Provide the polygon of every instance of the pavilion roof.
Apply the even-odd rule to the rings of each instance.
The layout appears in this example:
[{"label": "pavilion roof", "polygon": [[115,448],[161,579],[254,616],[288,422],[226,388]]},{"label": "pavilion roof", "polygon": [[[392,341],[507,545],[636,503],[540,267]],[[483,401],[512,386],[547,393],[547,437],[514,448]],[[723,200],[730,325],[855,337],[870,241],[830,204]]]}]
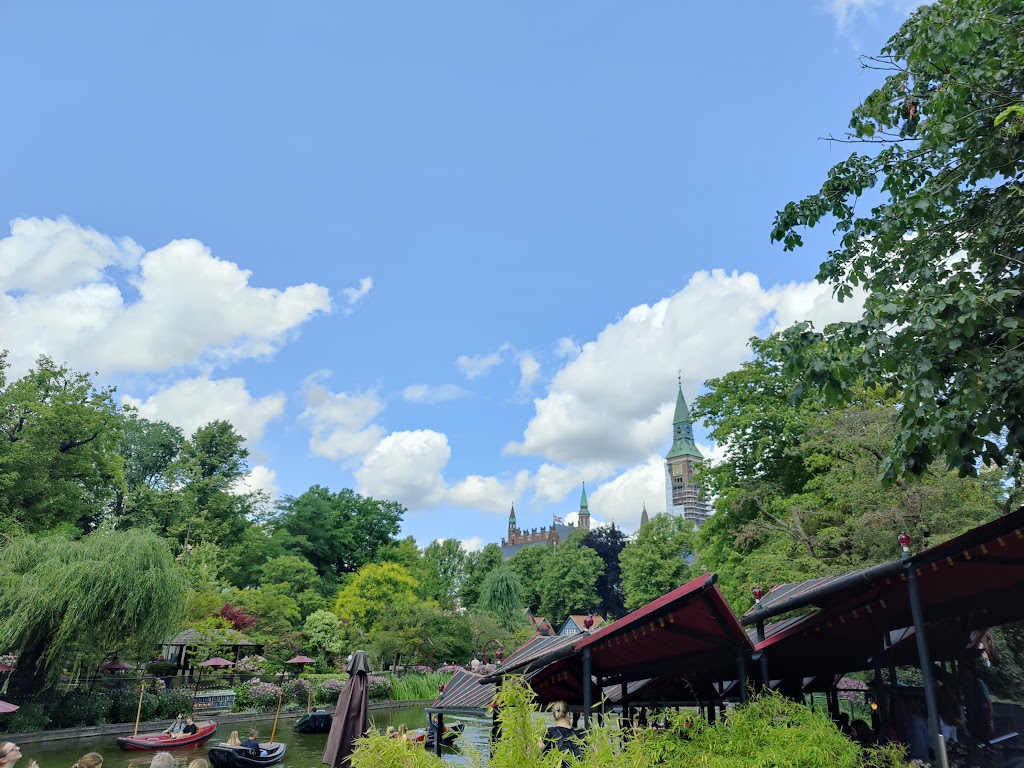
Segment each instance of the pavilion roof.
[{"label": "pavilion roof", "polygon": [[443,691],[428,709],[432,711],[481,711],[487,708],[494,699],[496,687],[493,683],[487,684],[481,684],[482,676],[467,670],[460,669],[455,672],[450,680],[446,683]]},{"label": "pavilion roof", "polygon": [[261,645],[250,640],[242,633],[233,629],[219,629],[215,631],[211,631],[189,628],[168,639],[162,640],[161,645],[175,646],[194,645],[229,646],[250,646],[257,647]]}]

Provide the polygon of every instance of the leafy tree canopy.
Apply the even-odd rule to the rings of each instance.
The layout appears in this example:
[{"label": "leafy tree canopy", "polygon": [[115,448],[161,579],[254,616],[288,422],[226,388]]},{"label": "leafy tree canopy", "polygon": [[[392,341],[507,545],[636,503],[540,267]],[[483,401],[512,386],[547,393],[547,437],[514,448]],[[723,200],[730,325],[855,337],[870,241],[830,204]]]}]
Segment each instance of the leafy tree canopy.
[{"label": "leafy tree canopy", "polygon": [[540,611],[542,602],[542,585],[549,566],[549,560],[554,550],[551,546],[543,545],[523,547],[508,560],[508,564],[518,576],[523,589],[523,598],[525,606],[530,608],[535,614]]},{"label": "leafy tree canopy", "polygon": [[848,141],[866,147],[833,167],[819,192],[787,205],[777,216],[771,237],[790,250],[803,244],[799,230],[830,219],[840,240],[821,265],[817,278],[846,299],[857,286],[868,291],[862,318],[817,332],[804,322],[786,332],[786,357],[801,374],[797,397],[813,388],[830,403],[844,402],[858,385],[881,386],[900,401],[882,469],[888,479],[927,472],[937,457],[964,475],[975,474],[980,463],[1006,465],[1019,482],[1024,441],[1024,300],[1020,280],[1024,243],[1024,143],[1020,139],[1020,104],[1024,88],[1024,10],[1018,0],[940,0],[917,9],[877,56],[865,59],[865,67],[887,73],[884,82],[853,111]]},{"label": "leafy tree canopy", "polygon": [[9,530],[42,531],[63,524],[73,524],[83,531],[94,529],[121,482],[121,460],[117,452],[121,423],[111,388],[97,389],[88,374],[78,373],[45,357],[38,359],[35,367],[19,380],[7,381],[7,352],[0,352],[0,526]]},{"label": "leafy tree canopy", "polygon": [[500,626],[507,630],[511,630],[525,622],[522,585],[515,572],[505,564],[490,571],[481,586],[481,596],[477,606],[478,610],[492,615]]},{"label": "leafy tree canopy", "polygon": [[402,614],[421,601],[417,594],[420,584],[405,567],[394,563],[367,564],[358,570],[339,593],[335,605],[335,614],[349,619],[368,633],[387,612]]},{"label": "leafy tree canopy", "polygon": [[121,532],[99,531],[76,541],[60,536],[20,536],[0,551],[0,646],[10,652],[19,652],[19,662],[11,684],[14,689],[34,693],[53,683],[69,660],[93,664],[115,650],[147,658],[156,646],[178,628],[184,610],[186,591],[183,569],[173,558],[165,542],[151,533],[136,530]]},{"label": "leafy tree canopy", "polygon": [[492,570],[500,566],[503,560],[502,548],[496,544],[490,543],[478,551],[468,553],[465,563],[466,572],[461,591],[461,599],[464,606],[472,606],[477,604],[480,598],[483,581]]},{"label": "leafy tree canopy", "polygon": [[424,571],[423,591],[428,598],[438,603],[442,608],[450,610],[456,607],[466,570],[466,554],[457,539],[442,539],[430,543],[423,551],[422,556]]},{"label": "leafy tree canopy", "polygon": [[541,587],[542,597],[541,612],[555,626],[562,623],[571,614],[597,610],[597,583],[604,570],[604,562],[593,549],[581,545],[584,534],[578,529],[570,538],[553,549]]},{"label": "leafy tree canopy", "polygon": [[690,577],[691,570],[690,566],[695,548],[695,535],[692,522],[676,515],[658,514],[638,531],[635,539],[622,549],[620,560],[625,606],[630,610],[634,610],[685,583]]},{"label": "leafy tree canopy", "polygon": [[629,540],[616,525],[611,524],[590,530],[582,540],[581,545],[592,549],[599,555],[604,563],[604,570],[597,582],[597,595],[598,601],[596,609],[603,617],[613,619],[625,615],[624,595],[621,580],[620,555]]}]

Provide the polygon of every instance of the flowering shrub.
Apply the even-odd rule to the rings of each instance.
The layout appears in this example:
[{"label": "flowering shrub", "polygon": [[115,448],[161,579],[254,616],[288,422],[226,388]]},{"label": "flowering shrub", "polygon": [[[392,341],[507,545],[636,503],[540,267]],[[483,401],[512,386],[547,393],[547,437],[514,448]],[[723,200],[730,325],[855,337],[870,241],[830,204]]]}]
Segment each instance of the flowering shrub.
[{"label": "flowering shrub", "polygon": [[338,679],[329,679],[323,681],[316,686],[314,690],[314,702],[317,704],[335,704],[344,686],[344,682]]},{"label": "flowering shrub", "polygon": [[291,679],[284,684],[283,688],[286,701],[293,701],[305,705],[309,699],[310,694],[314,688],[313,683],[304,679]]},{"label": "flowering shrub", "polygon": [[391,691],[391,681],[388,677],[371,674],[368,677],[369,697],[371,701],[379,701],[388,699]]},{"label": "flowering shrub", "polygon": [[0,663],[10,666],[16,666],[18,656],[14,653],[0,655]]},{"label": "flowering shrub", "polygon": [[173,718],[179,713],[187,713],[192,711],[194,704],[191,693],[179,690],[166,690],[157,694],[158,705],[157,710],[157,717],[162,718]]},{"label": "flowering shrub", "polygon": [[235,671],[239,673],[244,673],[263,674],[265,671],[266,660],[263,656],[257,655],[252,656],[246,656],[240,659],[235,666]]},{"label": "flowering shrub", "polygon": [[439,667],[435,670],[437,673],[450,675],[456,672],[465,670],[465,668],[459,665],[451,664],[446,664]]},{"label": "flowering shrub", "polygon": [[282,692],[281,688],[271,683],[260,681],[258,678],[250,681],[247,685],[249,689],[249,696],[252,708],[259,710],[267,710],[276,709]]}]

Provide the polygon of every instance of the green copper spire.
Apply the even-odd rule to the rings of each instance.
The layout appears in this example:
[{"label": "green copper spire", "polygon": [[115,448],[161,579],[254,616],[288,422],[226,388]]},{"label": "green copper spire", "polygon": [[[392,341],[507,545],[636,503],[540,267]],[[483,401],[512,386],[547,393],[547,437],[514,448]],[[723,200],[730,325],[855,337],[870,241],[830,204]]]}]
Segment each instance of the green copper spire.
[{"label": "green copper spire", "polygon": [[517,526],[516,517],[514,509],[514,502],[511,508],[511,510],[508,521],[508,526],[510,530],[515,529]]},{"label": "green copper spire", "polygon": [[585,513],[589,514],[587,498],[585,488],[585,484],[584,482],[582,493],[580,507],[580,513]]},{"label": "green copper spire", "polygon": [[691,418],[681,387],[680,380],[673,425],[673,444],[665,458],[669,459],[688,455],[696,458],[703,459],[702,455],[695,445]]}]

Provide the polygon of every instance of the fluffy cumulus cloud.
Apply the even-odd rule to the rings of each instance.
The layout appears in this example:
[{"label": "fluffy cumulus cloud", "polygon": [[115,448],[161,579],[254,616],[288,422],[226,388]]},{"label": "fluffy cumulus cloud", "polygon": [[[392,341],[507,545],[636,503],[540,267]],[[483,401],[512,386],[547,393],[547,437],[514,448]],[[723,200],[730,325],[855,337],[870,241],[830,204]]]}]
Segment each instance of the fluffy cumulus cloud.
[{"label": "fluffy cumulus cloud", "polygon": [[508,512],[514,500],[526,493],[531,484],[530,473],[524,470],[519,472],[508,482],[495,477],[486,477],[478,475],[471,475],[447,489],[445,496],[446,502],[454,506],[494,513]]},{"label": "fluffy cumulus cloud", "polygon": [[355,471],[360,493],[377,498],[396,499],[410,509],[433,508],[443,501],[446,489],[442,471],[449,461],[451,452],[446,435],[432,430],[415,430],[390,433],[380,441],[363,459],[362,465]]},{"label": "fluffy cumulus cloud", "polygon": [[627,469],[593,491],[589,496],[589,505],[594,513],[598,513],[604,518],[627,530],[633,530],[639,526],[642,510],[645,505],[650,516],[665,512],[666,506],[665,464],[661,456],[652,454],[643,462]]},{"label": "fluffy cumulus cloud", "polygon": [[[199,362],[213,364],[269,355],[278,349],[296,329],[316,314],[331,311],[328,289],[311,283],[280,289],[250,286],[251,272],[216,256],[198,240],[176,240],[148,253],[128,238],[117,240],[62,219],[15,219],[9,236],[0,240],[0,321],[15,373],[25,370],[40,353],[77,366],[109,373],[124,371],[153,372]],[[121,285],[130,285],[134,292],[124,293]]]},{"label": "fluffy cumulus cloud", "polygon": [[406,387],[402,393],[403,399],[410,402],[422,404],[435,404],[463,398],[468,396],[472,393],[464,388],[451,384],[433,386],[424,384],[415,384]]},{"label": "fluffy cumulus cloud", "polygon": [[328,389],[325,382],[331,375],[330,371],[322,370],[308,376],[301,387],[306,407],[300,417],[311,429],[310,450],[314,455],[334,460],[347,459],[365,454],[378,444],[384,433],[384,428],[371,422],[384,410],[384,403],[376,391],[335,393]]},{"label": "fluffy cumulus cloud", "polygon": [[523,352],[518,355],[518,362],[520,370],[520,390],[524,391],[528,391],[538,379],[540,372],[541,366],[534,356],[527,352]]},{"label": "fluffy cumulus cloud", "polygon": [[249,443],[260,441],[268,422],[283,415],[286,398],[279,394],[256,398],[248,392],[245,380],[238,378],[215,380],[203,377],[180,380],[159,390],[145,399],[125,395],[122,399],[124,404],[134,406],[145,419],[165,421],[180,427],[187,436],[203,425],[215,420],[228,420]]},{"label": "fluffy cumulus cloud", "polygon": [[669,432],[674,405],[677,369],[681,374],[684,394],[691,400],[699,391],[704,380],[731,371],[748,356],[747,339],[766,327],[772,329],[797,319],[812,319],[818,324],[860,316],[861,301],[834,302],[827,288],[813,283],[794,283],[765,290],[755,274],[718,271],[696,273],[681,291],[654,304],[634,307],[621,319],[607,326],[554,376],[544,397],[534,400],[535,413],[525,429],[522,440],[505,446],[507,454],[538,455],[567,465],[606,462],[618,466],[633,466],[659,450]]},{"label": "fluffy cumulus cloud", "polygon": [[279,496],[279,490],[277,483],[277,472],[263,465],[256,465],[251,467],[249,472],[235,483],[233,491],[237,493],[263,492],[271,503]]},{"label": "fluffy cumulus cloud", "polygon": [[482,550],[485,544],[485,543],[480,536],[476,536],[460,541],[460,545],[463,550],[467,552],[472,552]]}]

